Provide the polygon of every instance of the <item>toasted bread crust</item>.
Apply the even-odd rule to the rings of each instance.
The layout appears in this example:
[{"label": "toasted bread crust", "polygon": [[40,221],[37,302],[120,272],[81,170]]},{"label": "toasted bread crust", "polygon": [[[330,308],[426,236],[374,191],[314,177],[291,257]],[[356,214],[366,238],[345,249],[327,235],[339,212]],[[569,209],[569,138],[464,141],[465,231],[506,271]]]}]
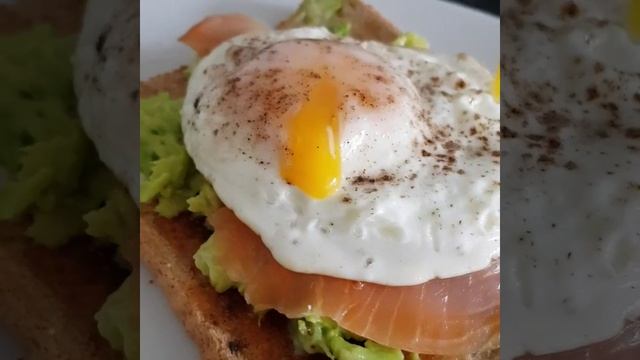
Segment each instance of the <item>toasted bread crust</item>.
[{"label": "toasted bread crust", "polygon": [[203,219],[195,219],[186,214],[170,219],[163,218],[147,207],[142,211],[140,225],[142,262],[153,272],[157,284],[165,291],[171,306],[183,323],[187,331],[199,347],[202,359],[254,360],[259,359],[303,359],[309,357],[295,357],[287,332],[286,319],[271,312],[260,319],[236,291],[228,291],[219,295],[194,265],[193,255],[211,233],[204,226]]},{"label": "toasted bread crust", "polygon": [[[256,360],[267,359],[327,359],[323,356],[294,355],[292,344],[286,329],[286,319],[272,313],[260,321],[240,295],[233,290],[219,295],[195,267],[193,255],[211,233],[205,228],[203,219],[194,219],[185,213],[174,219],[165,219],[154,213],[151,207],[146,207],[141,214],[140,228],[141,240],[141,259],[152,273],[169,300],[171,306],[183,323],[187,331],[199,347],[202,359],[223,359],[227,360],[246,359]],[[351,35],[357,39],[390,42],[400,35],[400,31],[380,15],[376,10],[359,0],[346,0],[339,16],[352,24]],[[143,98],[162,92],[168,92],[174,99],[184,96],[188,79],[183,68],[150,79],[141,85],[141,94]],[[422,356],[422,360],[498,360],[499,337],[495,337],[482,353],[456,357]],[[278,29],[295,28],[303,25],[294,14],[280,23]]]},{"label": "toasted bread crust", "polygon": [[50,26],[58,33],[64,35],[76,33],[80,27],[83,13],[85,0],[57,0],[53,1],[31,0],[19,0],[12,4],[0,4],[0,33],[13,33],[27,29],[34,26],[46,24]]},{"label": "toasted bread crust", "polygon": [[140,88],[140,95],[143,99],[157,94],[163,92],[168,93],[170,97],[176,99],[184,97],[186,90],[188,79],[186,72],[186,67],[182,67],[170,72],[153,77],[141,83]]},{"label": "toasted bread crust", "polygon": [[94,316],[104,302],[107,296],[117,288],[123,277],[114,267],[111,260],[112,254],[94,250],[89,238],[78,239],[70,244],[59,249],[52,250],[32,245],[31,241],[24,236],[24,226],[13,223],[0,223],[0,269],[3,275],[0,284],[0,319],[16,336],[22,343],[28,359],[117,359],[121,358],[98,333]]}]

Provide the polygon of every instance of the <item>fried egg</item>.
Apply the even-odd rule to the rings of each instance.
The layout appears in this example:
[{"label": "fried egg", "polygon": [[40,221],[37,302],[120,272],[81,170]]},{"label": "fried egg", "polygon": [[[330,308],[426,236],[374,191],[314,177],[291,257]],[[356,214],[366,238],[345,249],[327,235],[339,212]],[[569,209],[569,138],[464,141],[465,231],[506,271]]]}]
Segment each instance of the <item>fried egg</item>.
[{"label": "fried egg", "polygon": [[290,270],[389,285],[416,285],[438,277],[446,278],[484,269],[499,255],[499,107],[491,93],[492,75],[467,55],[447,57],[372,42],[338,39],[322,28],[303,28],[286,31],[240,36],[218,46],[194,69],[182,111],[185,144],[199,171],[211,182],[221,200],[247,225],[257,233],[279,263]]}]

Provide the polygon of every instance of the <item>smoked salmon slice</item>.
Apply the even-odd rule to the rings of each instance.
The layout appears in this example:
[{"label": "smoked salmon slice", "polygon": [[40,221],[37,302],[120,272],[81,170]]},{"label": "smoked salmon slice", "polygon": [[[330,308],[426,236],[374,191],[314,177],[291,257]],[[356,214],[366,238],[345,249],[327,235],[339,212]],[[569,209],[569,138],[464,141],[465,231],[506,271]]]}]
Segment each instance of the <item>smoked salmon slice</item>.
[{"label": "smoked salmon slice", "polygon": [[235,36],[247,33],[258,32],[268,29],[265,25],[250,17],[240,14],[227,14],[219,15],[209,16],[192,27],[183,35],[178,40],[190,47],[201,57],[208,55],[211,51],[221,43]]},{"label": "smoked salmon slice", "polygon": [[236,217],[229,208],[221,208],[209,217],[208,221],[215,229],[213,241],[220,258],[215,259],[225,270],[231,281],[239,284],[246,301],[258,311],[274,309],[290,318],[298,318],[309,315],[326,316],[334,320],[345,329],[383,345],[421,354],[454,355],[473,353],[478,351],[499,333],[499,265],[496,261],[487,269],[455,278],[437,279],[415,286],[394,287],[341,279],[319,275],[297,273],[286,269],[277,263],[259,237]]}]

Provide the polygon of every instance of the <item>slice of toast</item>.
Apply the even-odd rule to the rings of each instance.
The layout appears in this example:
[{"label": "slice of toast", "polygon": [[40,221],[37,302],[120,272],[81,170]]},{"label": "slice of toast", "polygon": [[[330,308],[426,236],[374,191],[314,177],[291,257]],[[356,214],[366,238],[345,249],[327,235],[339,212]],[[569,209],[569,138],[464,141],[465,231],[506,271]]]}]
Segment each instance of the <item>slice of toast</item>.
[{"label": "slice of toast", "polygon": [[[291,339],[287,331],[287,319],[271,311],[263,318],[259,318],[236,291],[228,291],[222,294],[217,293],[195,266],[193,256],[200,245],[207,239],[211,232],[205,227],[203,219],[195,219],[186,214],[173,219],[166,219],[159,216],[148,206],[141,213],[140,229],[141,241],[141,259],[154,276],[157,284],[162,288],[172,307],[199,348],[202,359],[246,360],[297,359],[327,359],[320,355],[294,355]],[[390,42],[400,34],[399,30],[385,19],[374,9],[358,0],[346,0],[339,16],[352,24],[352,36],[361,39]],[[166,91],[174,98],[181,98],[185,93],[188,79],[183,68],[155,77],[141,84],[140,93],[142,98]],[[461,359],[488,360],[498,359],[498,338],[486,346],[487,352],[457,358],[447,357],[423,356],[423,359]],[[278,25],[279,30],[302,26],[297,17],[293,15]]]},{"label": "slice of toast", "polygon": [[89,238],[78,239],[59,249],[54,250],[32,245],[31,240],[24,237],[24,226],[13,223],[0,223],[0,269],[2,273],[0,283],[0,320],[16,337],[21,343],[28,359],[119,359],[123,356],[112,350],[108,343],[98,333],[94,316],[110,293],[116,290],[125,275],[113,265],[113,254],[102,249],[96,249]]}]

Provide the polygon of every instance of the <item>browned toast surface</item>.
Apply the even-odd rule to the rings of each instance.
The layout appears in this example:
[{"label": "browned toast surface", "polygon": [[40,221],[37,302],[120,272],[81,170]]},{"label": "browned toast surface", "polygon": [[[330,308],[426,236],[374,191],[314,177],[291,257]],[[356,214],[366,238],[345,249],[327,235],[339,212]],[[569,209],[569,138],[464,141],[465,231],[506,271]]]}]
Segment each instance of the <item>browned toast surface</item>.
[{"label": "browned toast surface", "polygon": [[186,72],[186,67],[183,67],[161,75],[156,76],[141,83],[140,88],[140,96],[143,98],[149,97],[162,92],[166,92],[173,98],[181,98],[185,95],[188,79]]},{"label": "browned toast surface", "polygon": [[94,316],[110,293],[114,291],[122,280],[123,274],[114,267],[111,252],[96,249],[87,238],[74,240],[71,244],[55,250],[34,246],[23,234],[24,227],[16,224],[0,223],[0,320],[22,343],[28,359],[116,359],[121,358],[98,333]]},{"label": "browned toast surface", "polygon": [[203,224],[203,219],[195,219],[187,214],[171,219],[160,217],[148,208],[142,211],[140,226],[142,262],[153,272],[157,283],[165,292],[173,309],[182,321],[187,331],[199,347],[203,359],[296,359],[287,331],[286,319],[273,313],[269,313],[260,319],[236,291],[228,291],[219,295],[194,265],[193,255],[210,234]]},{"label": "browned toast surface", "polygon": [[82,16],[84,9],[85,0],[19,0],[12,4],[0,4],[0,33],[10,33],[20,31],[33,26],[46,24],[52,27],[60,34],[68,34],[77,32],[80,27]]},{"label": "browned toast surface", "polygon": [[[149,206],[142,211],[140,224],[141,240],[141,259],[149,269],[168,298],[171,306],[183,323],[187,331],[199,347],[202,359],[249,359],[254,360],[327,358],[323,356],[295,356],[289,335],[286,329],[286,319],[271,312],[260,321],[240,295],[234,290],[219,295],[196,268],[192,256],[211,233],[204,227],[204,219],[196,219],[186,214],[173,219],[166,219],[156,215]],[[352,23],[352,36],[361,39],[389,42],[400,35],[400,31],[385,19],[374,9],[358,0],[346,0],[340,16]],[[168,92],[174,99],[184,96],[188,79],[183,68],[147,80],[141,84],[141,97],[147,97],[162,92]],[[447,357],[423,357],[423,359],[465,359],[498,359],[498,351],[494,349],[480,354],[457,358]],[[301,26],[294,15],[277,25],[281,29]],[[488,348],[497,348],[497,338],[495,343],[488,344]]]}]

